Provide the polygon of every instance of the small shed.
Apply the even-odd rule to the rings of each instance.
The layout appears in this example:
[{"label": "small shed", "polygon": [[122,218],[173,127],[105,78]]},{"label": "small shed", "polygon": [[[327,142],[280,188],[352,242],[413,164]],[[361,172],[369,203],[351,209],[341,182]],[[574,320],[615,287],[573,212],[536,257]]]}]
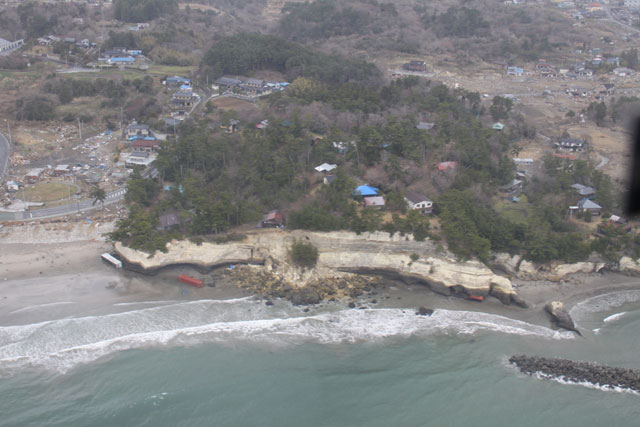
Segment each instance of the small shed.
[{"label": "small shed", "polygon": [[367,197],[364,199],[364,203],[365,207],[370,207],[381,208],[385,206],[385,201],[383,197],[381,196],[374,196],[372,197]]}]

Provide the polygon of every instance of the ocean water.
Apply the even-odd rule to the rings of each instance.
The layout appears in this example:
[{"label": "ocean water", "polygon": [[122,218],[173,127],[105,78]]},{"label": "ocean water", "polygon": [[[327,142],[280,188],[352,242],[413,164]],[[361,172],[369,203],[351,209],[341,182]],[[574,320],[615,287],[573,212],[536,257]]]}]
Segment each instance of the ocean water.
[{"label": "ocean water", "polygon": [[[480,426],[637,426],[640,422],[640,395],[540,379],[520,374],[506,362],[511,354],[557,356],[640,369],[640,291],[627,291],[592,298],[575,306],[571,313],[585,337],[499,316],[467,311],[436,310],[432,317],[415,316],[414,310],[390,309],[345,310],[342,305],[331,305],[308,312],[279,301],[271,308],[252,298],[182,302],[178,301],[120,304],[117,313],[86,317],[53,319],[38,323],[0,327],[0,426]],[[28,310],[54,310],[51,305]]]}]

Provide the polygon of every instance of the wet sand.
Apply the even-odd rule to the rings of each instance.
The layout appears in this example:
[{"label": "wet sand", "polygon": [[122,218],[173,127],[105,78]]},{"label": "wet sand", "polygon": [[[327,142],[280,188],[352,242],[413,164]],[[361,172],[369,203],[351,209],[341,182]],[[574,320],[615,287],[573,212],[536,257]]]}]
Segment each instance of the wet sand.
[{"label": "wet sand", "polygon": [[[221,275],[219,270],[210,275],[203,275],[188,267],[178,266],[165,269],[153,277],[113,268],[100,260],[100,254],[111,250],[111,244],[100,241],[77,241],[66,243],[0,243],[0,325],[13,325],[39,322],[69,316],[77,317],[113,313],[130,310],[132,305],[142,308],[171,303],[204,299],[225,299],[242,297],[250,294],[228,281],[215,280],[216,286],[197,289],[176,281],[179,274],[188,274],[205,279],[205,283],[212,283],[212,277]],[[563,301],[568,309],[577,303],[593,296],[630,289],[640,289],[640,279],[613,273],[589,275],[574,275],[565,283],[513,280],[515,289],[531,308],[525,309],[515,306],[505,306],[494,298],[488,298],[482,303],[434,294],[425,286],[406,284],[394,281],[385,281],[383,287],[358,299],[357,307],[379,307],[415,309],[421,307],[486,312],[546,326],[550,323],[543,309],[545,303],[554,300]],[[344,301],[345,308],[349,301]]]}]

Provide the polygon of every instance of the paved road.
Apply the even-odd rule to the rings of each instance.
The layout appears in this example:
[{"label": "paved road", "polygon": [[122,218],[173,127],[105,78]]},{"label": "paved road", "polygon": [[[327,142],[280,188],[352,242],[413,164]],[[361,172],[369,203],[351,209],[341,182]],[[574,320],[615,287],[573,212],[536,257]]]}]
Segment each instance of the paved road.
[{"label": "paved road", "polygon": [[[16,221],[48,218],[78,213],[83,213],[95,209],[102,208],[100,203],[93,204],[93,200],[79,200],[79,201],[65,205],[31,211],[19,212],[0,212],[0,221]],[[126,192],[126,188],[121,188],[107,194],[104,204],[107,205],[121,201],[124,197]]]},{"label": "paved road", "polygon": [[4,175],[7,169],[10,152],[10,146],[8,141],[6,137],[0,132],[0,183],[3,182]]}]

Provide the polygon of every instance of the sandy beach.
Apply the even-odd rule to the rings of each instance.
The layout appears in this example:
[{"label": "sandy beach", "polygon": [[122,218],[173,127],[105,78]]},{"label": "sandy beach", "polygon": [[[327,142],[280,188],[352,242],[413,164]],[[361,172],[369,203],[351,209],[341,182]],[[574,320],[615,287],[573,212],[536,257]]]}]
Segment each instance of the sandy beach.
[{"label": "sandy beach", "polygon": [[[205,279],[212,276],[202,275],[189,267],[179,266],[166,268],[154,277],[112,268],[101,261],[100,254],[111,250],[112,244],[96,237],[96,232],[84,234],[94,238],[81,241],[77,228],[63,234],[49,233],[45,238],[41,232],[34,235],[33,226],[23,229],[15,229],[10,233],[3,229],[5,235],[0,244],[0,299],[3,309],[0,313],[0,325],[13,325],[39,322],[69,316],[78,317],[114,313],[131,309],[133,305],[145,306],[202,299],[227,299],[250,295],[228,281],[216,281],[216,286],[196,289],[180,283],[176,279],[179,274],[192,274]],[[396,281],[384,281],[383,287],[358,299],[358,307],[379,307],[415,309],[422,306],[434,309],[441,308],[492,313],[541,325],[548,326],[550,321],[543,311],[544,304],[552,300],[562,300],[568,308],[581,301],[594,296],[612,292],[640,288],[640,279],[613,273],[573,275],[566,283],[514,280],[513,284],[519,295],[530,305],[528,309],[504,305],[494,298],[488,298],[481,303],[438,295],[421,285],[409,285]],[[212,274],[221,276],[219,270]],[[24,243],[6,243],[20,241]]]}]

